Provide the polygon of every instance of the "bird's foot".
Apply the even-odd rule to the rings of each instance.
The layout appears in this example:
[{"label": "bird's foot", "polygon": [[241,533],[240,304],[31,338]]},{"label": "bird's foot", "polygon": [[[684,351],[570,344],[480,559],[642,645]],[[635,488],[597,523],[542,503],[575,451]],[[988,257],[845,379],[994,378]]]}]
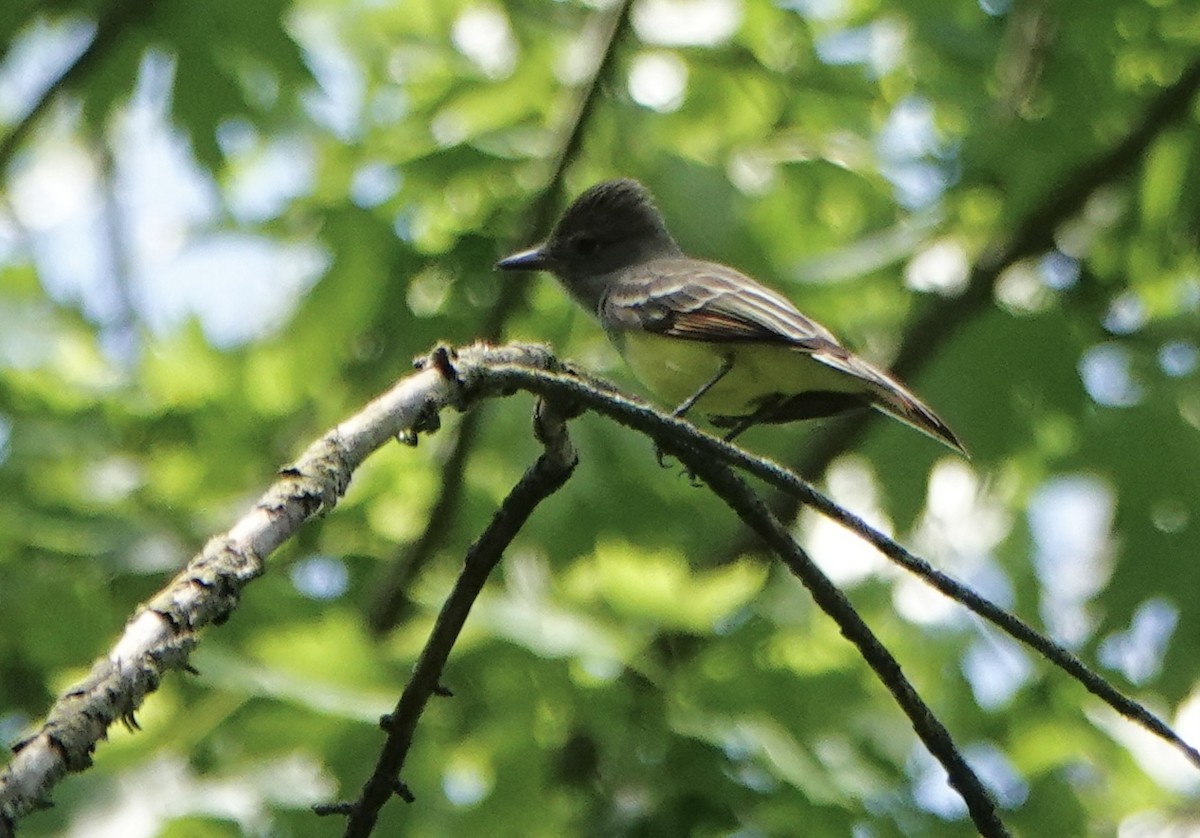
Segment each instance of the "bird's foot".
[{"label": "bird's foot", "polygon": [[[656,461],[661,468],[670,468],[671,464],[667,460],[675,455],[668,454],[657,442],[655,445],[655,455]],[[681,465],[680,475],[686,478],[691,485],[698,488],[702,483],[694,472],[685,465]]]}]

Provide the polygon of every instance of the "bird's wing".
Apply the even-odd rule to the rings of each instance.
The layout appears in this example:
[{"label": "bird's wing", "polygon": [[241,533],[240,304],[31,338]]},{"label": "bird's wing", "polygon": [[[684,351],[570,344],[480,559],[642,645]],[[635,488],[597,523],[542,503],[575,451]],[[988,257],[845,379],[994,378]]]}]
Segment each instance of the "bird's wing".
[{"label": "bird's wing", "polygon": [[633,270],[626,270],[620,281],[610,285],[600,304],[600,319],[610,329],[641,330],[682,339],[715,342],[761,342],[782,344],[807,354],[815,360],[861,382],[875,407],[966,454],[964,447],[947,425],[930,409],[897,380],[845,349],[826,328],[803,315],[785,298],[732,269],[713,263],[673,258],[649,262]]},{"label": "bird's wing", "polygon": [[601,321],[618,329],[638,329],[683,339],[713,342],[759,342],[784,343],[809,352],[841,354],[845,352],[828,330],[801,314],[787,299],[734,270],[718,264],[691,260],[670,259],[649,262],[625,273],[620,280],[609,288],[600,305]]}]

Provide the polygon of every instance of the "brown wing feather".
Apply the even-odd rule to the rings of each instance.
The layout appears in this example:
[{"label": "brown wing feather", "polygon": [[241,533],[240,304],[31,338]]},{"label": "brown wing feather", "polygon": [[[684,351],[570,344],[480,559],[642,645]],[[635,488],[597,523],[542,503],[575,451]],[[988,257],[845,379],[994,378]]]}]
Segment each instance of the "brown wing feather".
[{"label": "brown wing feather", "polygon": [[779,335],[764,331],[760,326],[718,312],[703,311],[681,313],[676,312],[658,323],[658,333],[686,339],[713,341],[774,341],[785,342]]},{"label": "brown wing feather", "polygon": [[813,352],[840,346],[828,330],[803,315],[785,298],[731,268],[713,263],[675,258],[649,262],[626,274],[601,301],[602,322],[686,339],[716,342],[737,341],[786,343]]},{"label": "brown wing feather", "polygon": [[601,298],[599,315],[608,328],[640,329],[681,339],[714,342],[763,342],[784,344],[811,355],[817,361],[863,382],[869,399],[878,409],[966,454],[962,444],[942,420],[895,379],[846,350],[826,328],[801,314],[790,301],[733,269],[720,264],[673,258],[648,262],[627,273]]}]

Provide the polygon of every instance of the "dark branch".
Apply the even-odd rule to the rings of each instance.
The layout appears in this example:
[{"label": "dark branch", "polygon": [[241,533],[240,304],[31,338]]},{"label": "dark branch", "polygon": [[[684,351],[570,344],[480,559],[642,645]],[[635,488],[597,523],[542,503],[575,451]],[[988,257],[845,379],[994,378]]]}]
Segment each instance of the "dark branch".
[{"label": "dark branch", "polygon": [[462,500],[466,462],[471,449],[470,441],[475,439],[486,408],[481,405],[462,417],[452,439],[448,440],[449,450],[441,470],[440,490],[427,518],[423,531],[416,541],[406,546],[389,562],[386,576],[380,584],[367,619],[369,629],[378,636],[384,634],[401,621],[411,584],[424,569],[451,532]]},{"label": "dark branch", "polygon": [[1176,747],[1200,769],[1200,752],[1142,705],[1126,696],[1067,649],[1042,634],[1022,620],[931,565],[813,488],[795,474],[769,461],[749,456],[739,458],[737,464],[753,474],[849,529],[869,543],[894,562],[1028,646],[1078,681],[1089,691],[1122,715],[1149,730]]},{"label": "dark branch", "polygon": [[725,463],[683,446],[673,447],[664,443],[664,447],[678,458],[732,508],[747,526],[756,533],[806,587],[819,607],[836,622],[844,636],[853,644],[911,721],[914,730],[929,751],[947,771],[949,782],[962,798],[978,831],[984,836],[1006,836],[1010,834],[1000,819],[991,796],[957,749],[949,733],[904,675],[898,662],[874,634],[842,592],[822,572],[765,505]]},{"label": "dark branch", "polygon": [[622,395],[604,382],[584,381],[578,377],[508,365],[490,368],[494,388],[522,388],[548,397],[569,398],[649,436],[664,448],[682,445],[745,470],[855,532],[896,563],[1037,652],[1084,685],[1086,689],[1122,715],[1178,748],[1191,761],[1200,769],[1200,752],[1142,705],[1122,694],[1119,690],[1073,655],[1026,623],[929,564],[843,508],[796,475],[772,461],[754,455],[701,431],[686,421],[662,413]]},{"label": "dark branch", "polygon": [[[0,772],[0,836],[11,832],[18,818],[47,803],[51,789],[68,773],[89,768],[92,753],[112,722],[129,720],[168,670],[188,670],[188,655],[202,627],[223,621],[237,605],[242,588],[262,572],[262,560],[293,534],[310,517],[332,506],[347,486],[350,476],[368,455],[401,432],[426,426],[444,408],[466,409],[485,399],[527,390],[543,397],[549,404],[588,407],[649,436],[666,449],[685,451],[688,457],[730,463],[792,493],[822,513],[846,525],[909,570],[1039,652],[1079,680],[1108,705],[1175,745],[1200,768],[1200,753],[1142,707],[1124,696],[1074,657],[1004,611],[943,574],[821,495],[793,474],[614,391],[609,385],[565,374],[563,365],[541,347],[514,345],[502,347],[473,346],[458,352],[440,348],[416,371],[311,445],[294,465],[287,467],[254,507],[225,534],[213,539],[179,576],[138,610],[113,648],[95,664],[90,677],[61,695],[38,730],[18,745],[15,757]],[[554,475],[568,470],[574,456],[566,439],[555,436],[561,425],[554,412],[540,414],[536,428],[548,451],[534,468]],[[411,697],[388,718],[387,728],[411,739],[411,729],[429,693],[437,692],[443,656],[415,707]],[[469,562],[477,568],[503,546],[482,537],[472,551],[486,554]],[[522,520],[498,517],[489,528],[519,527]],[[516,506],[531,488],[523,482],[514,491]],[[389,794],[401,791],[394,772],[389,778]],[[408,745],[403,744],[393,766],[398,771]],[[464,609],[438,620],[466,619]],[[338,811],[358,812],[359,804],[348,804]]]},{"label": "dark branch", "polygon": [[[441,470],[440,491],[424,530],[415,542],[399,551],[390,564],[387,577],[380,585],[368,616],[369,629],[377,635],[386,633],[402,619],[410,585],[432,559],[453,528],[454,517],[459,509],[467,460],[476,442],[483,409],[478,409],[463,418]],[[535,199],[519,243],[523,245],[547,233],[561,201],[565,174],[577,153],[599,98],[599,92],[614,71],[617,48],[627,28],[632,0],[623,0],[598,23],[605,28],[602,48],[593,73],[576,100],[546,185]],[[500,341],[508,318],[523,304],[529,285],[528,277],[512,277],[507,280],[495,304],[485,316],[482,328],[482,339],[491,342]]]},{"label": "dark branch", "polygon": [[439,690],[442,671],[470,611],[486,580],[519,530],[539,503],[560,488],[571,474],[578,459],[566,431],[564,415],[551,404],[541,403],[537,412],[535,429],[546,450],[528,470],[505,499],[487,527],[468,551],[460,574],[436,621],[433,629],[394,711],[382,720],[388,735],[373,773],[366,783],[358,800],[349,806],[350,815],[344,835],[348,836],[370,836],[383,805],[397,792],[398,778],[411,745],[417,723],[430,696]]},{"label": "dark branch", "polygon": [[[332,508],[347,486],[354,470],[372,453],[403,432],[427,426],[431,416],[448,407],[466,409],[468,394],[498,395],[482,391],[452,368],[449,350],[439,349],[420,368],[310,445],[295,463],[285,468],[252,509],[224,534],[213,538],[169,584],[136,610],[118,641],[94,663],[88,678],[66,690],[55,702],[38,728],[14,747],[14,758],[0,771],[0,836],[26,814],[48,804],[51,791],[67,774],[90,768],[93,752],[111,725],[119,721],[131,724],[137,710],[170,670],[189,671],[188,657],[202,628],[225,621],[237,607],[242,589],[263,572],[263,560],[313,516]],[[496,347],[473,346],[455,356],[467,378],[490,364],[558,365],[544,349],[526,346]]]},{"label": "dark branch", "polygon": [[125,27],[137,21],[155,0],[121,0],[98,20],[95,33],[90,43],[84,50],[47,88],[21,120],[14,125],[0,141],[0,170],[5,169],[25,138],[58,94],[75,86],[102,61],[118,42]]}]

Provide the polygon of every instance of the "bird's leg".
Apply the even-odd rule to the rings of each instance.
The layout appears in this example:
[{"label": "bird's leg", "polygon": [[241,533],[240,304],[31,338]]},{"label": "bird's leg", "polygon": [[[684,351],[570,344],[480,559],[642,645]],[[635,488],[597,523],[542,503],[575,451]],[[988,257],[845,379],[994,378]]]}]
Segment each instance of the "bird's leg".
[{"label": "bird's leg", "polygon": [[757,408],[754,412],[743,417],[724,435],[723,440],[727,442],[733,442],[735,438],[748,429],[771,415],[779,406],[782,400],[778,397],[766,401]]},{"label": "bird's leg", "polygon": [[[672,411],[672,416],[679,418],[684,418],[687,412],[716,384],[733,368],[733,356],[728,356],[723,359],[720,367],[714,376],[705,383],[694,393]],[[666,468],[665,453],[657,444],[655,450],[656,460],[660,467]]]},{"label": "bird's leg", "polygon": [[721,366],[713,377],[705,383],[693,394],[677,407],[672,413],[673,417],[683,418],[686,414],[696,403],[700,399],[728,373],[733,368],[733,356],[726,356],[722,361]]}]

